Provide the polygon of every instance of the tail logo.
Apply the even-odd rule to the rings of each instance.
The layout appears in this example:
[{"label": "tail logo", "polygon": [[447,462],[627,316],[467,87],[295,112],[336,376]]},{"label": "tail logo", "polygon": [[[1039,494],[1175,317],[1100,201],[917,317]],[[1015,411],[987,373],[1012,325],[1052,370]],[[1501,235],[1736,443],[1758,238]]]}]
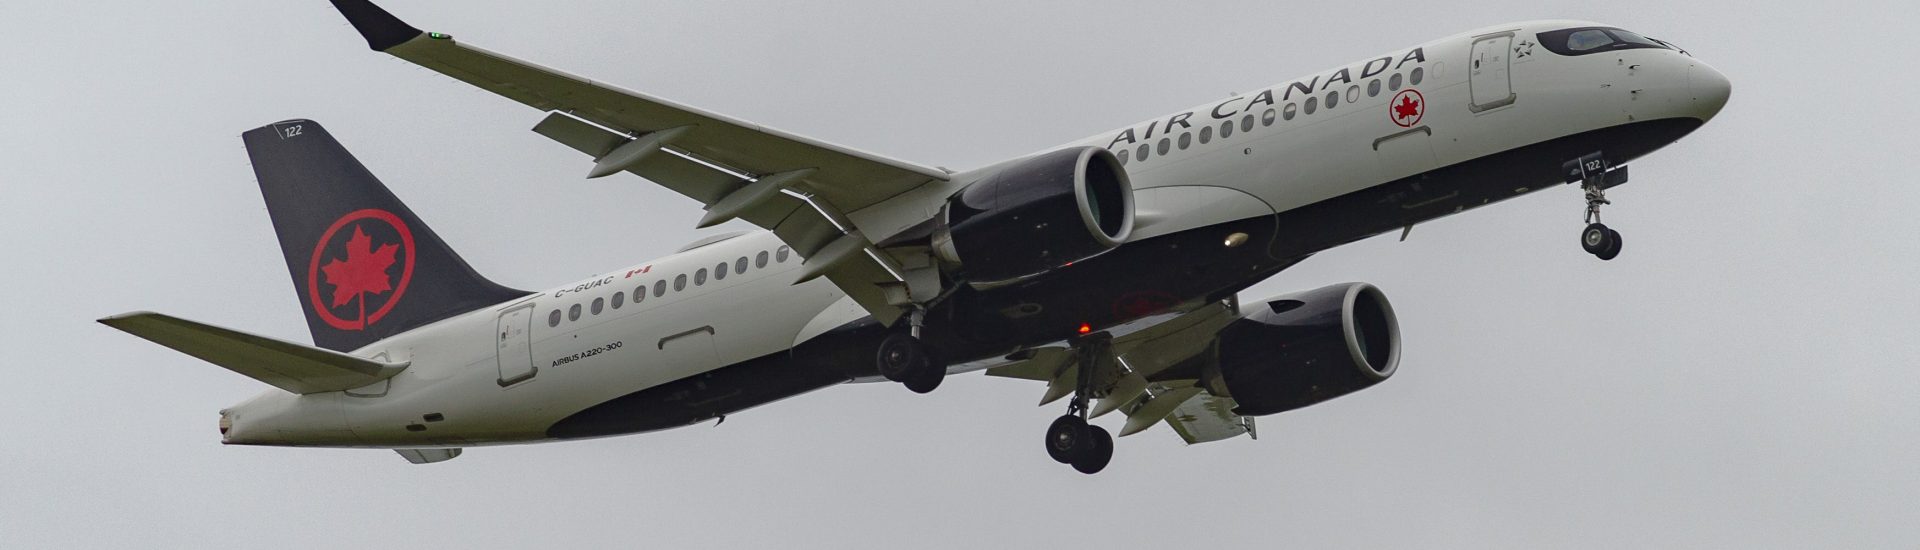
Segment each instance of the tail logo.
[{"label": "tail logo", "polygon": [[371,208],[351,212],[335,221],[322,235],[316,244],[308,271],[307,288],[311,307],[322,320],[336,329],[360,331],[378,322],[398,304],[410,281],[415,260],[413,237],[405,222],[391,212]]}]

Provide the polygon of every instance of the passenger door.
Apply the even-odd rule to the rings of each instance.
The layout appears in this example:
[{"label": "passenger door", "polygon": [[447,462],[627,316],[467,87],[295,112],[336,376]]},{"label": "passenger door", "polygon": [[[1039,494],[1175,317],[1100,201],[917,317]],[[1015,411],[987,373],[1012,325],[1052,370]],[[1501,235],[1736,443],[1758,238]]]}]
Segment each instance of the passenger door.
[{"label": "passenger door", "polygon": [[1470,109],[1476,113],[1482,112],[1512,104],[1516,98],[1511,85],[1510,70],[1513,32],[1478,37],[1472,45],[1469,66],[1471,97]]},{"label": "passenger door", "polygon": [[509,386],[532,378],[538,372],[532,361],[530,339],[530,324],[533,317],[534,304],[530,302],[505,311],[499,316],[496,333],[497,360],[499,373],[498,384],[503,387]]}]

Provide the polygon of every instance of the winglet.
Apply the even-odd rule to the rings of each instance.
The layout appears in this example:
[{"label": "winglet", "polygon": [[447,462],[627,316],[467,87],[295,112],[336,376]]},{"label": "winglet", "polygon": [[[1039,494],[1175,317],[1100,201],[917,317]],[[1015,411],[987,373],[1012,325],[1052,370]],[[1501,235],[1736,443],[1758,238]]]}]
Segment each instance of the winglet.
[{"label": "winglet", "polygon": [[382,51],[410,40],[422,34],[422,31],[409,25],[367,0],[331,0],[333,4],[342,14],[366,39],[371,49],[378,51]]}]

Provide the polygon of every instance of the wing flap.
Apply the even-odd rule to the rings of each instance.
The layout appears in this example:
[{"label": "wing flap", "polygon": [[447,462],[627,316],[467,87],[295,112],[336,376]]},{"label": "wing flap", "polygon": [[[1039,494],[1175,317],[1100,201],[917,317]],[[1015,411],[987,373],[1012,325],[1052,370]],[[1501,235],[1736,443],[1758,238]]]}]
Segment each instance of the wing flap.
[{"label": "wing flap", "polygon": [[1164,420],[1189,444],[1203,443],[1222,440],[1252,433],[1254,418],[1238,416],[1231,412],[1235,404],[1231,399],[1217,397],[1203,393],[1191,398],[1177,406]]},{"label": "wing flap", "polygon": [[362,387],[394,376],[407,367],[406,363],[394,364],[379,362],[324,349],[241,332],[151,312],[134,312],[98,320],[103,324],[296,394],[322,393]]}]

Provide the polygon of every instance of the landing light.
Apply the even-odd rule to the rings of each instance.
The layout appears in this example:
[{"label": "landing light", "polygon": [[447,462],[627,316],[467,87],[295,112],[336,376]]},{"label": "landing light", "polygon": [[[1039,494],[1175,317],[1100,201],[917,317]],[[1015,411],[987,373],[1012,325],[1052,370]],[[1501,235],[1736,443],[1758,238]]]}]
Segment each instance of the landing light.
[{"label": "landing light", "polygon": [[1248,234],[1241,232],[1236,232],[1227,236],[1223,241],[1223,245],[1228,248],[1233,248],[1244,244],[1249,238]]}]

